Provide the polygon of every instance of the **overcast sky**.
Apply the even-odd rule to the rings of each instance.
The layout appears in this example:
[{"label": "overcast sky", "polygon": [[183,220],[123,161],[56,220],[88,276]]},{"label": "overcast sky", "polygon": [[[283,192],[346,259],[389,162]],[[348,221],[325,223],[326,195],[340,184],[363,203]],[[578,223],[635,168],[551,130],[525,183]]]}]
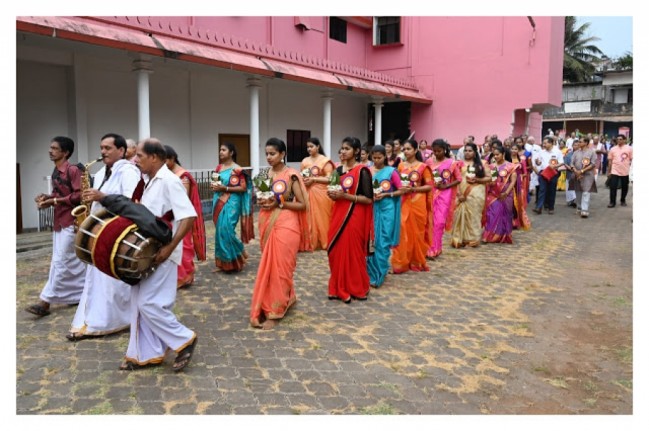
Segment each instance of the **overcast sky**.
[{"label": "overcast sky", "polygon": [[614,58],[622,56],[627,52],[633,52],[632,35],[632,16],[576,16],[578,27],[584,23],[590,23],[589,31],[590,35],[602,39],[594,43],[602,52],[610,58]]}]

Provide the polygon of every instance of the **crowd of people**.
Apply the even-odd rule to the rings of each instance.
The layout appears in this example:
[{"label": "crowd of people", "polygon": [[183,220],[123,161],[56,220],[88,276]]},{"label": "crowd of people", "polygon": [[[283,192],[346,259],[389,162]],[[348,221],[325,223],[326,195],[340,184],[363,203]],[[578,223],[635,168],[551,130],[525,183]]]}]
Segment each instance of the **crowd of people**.
[{"label": "crowd of people", "polygon": [[[546,135],[539,146],[531,135],[501,140],[489,134],[481,145],[470,135],[454,156],[447,141],[388,140],[383,145],[363,146],[357,137],[343,138],[337,163],[327,157],[318,138],[307,139],[307,155],[297,171],[286,164],[287,144],[275,137],[265,144],[266,167],[253,179],[236,162],[236,147],[228,142],[219,146],[219,163],[212,175],[215,268],[226,274],[241,272],[249,259],[244,245],[255,237],[252,206],[254,192],[259,210],[257,229],[261,251],[250,307],[250,326],[267,330],[273,328],[297,301],[293,279],[299,253],[326,249],[329,263],[328,299],[348,303],[367,300],[372,288],[381,288],[389,274],[429,271],[428,262],[442,256],[444,231],[449,233],[451,247],[477,247],[482,243],[512,243],[513,229],[528,230],[532,225],[526,210],[534,195],[533,213],[554,213],[557,189],[566,190],[567,204],[576,207],[581,218],[589,217],[589,205],[598,173],[607,173],[611,207],[616,206],[618,186],[622,188],[620,204],[625,206],[633,152],[624,135],[617,135],[615,148],[599,144],[599,136],[576,136],[565,142]],[[74,151],[74,142],[68,137],[55,137],[50,144],[50,159],[55,163],[52,194],[36,196],[38,208],[54,207],[53,253],[49,277],[38,302],[26,310],[40,317],[50,314],[50,303],[79,304],[67,337],[72,342],[130,329],[130,341],[120,369],[129,370],[161,365],[168,348],[177,353],[172,369],[179,372],[190,363],[197,340],[196,333],[180,323],[172,311],[178,289],[194,283],[194,259],[206,260],[205,228],[196,181],[181,165],[175,150],[151,137],[135,144],[112,132],[101,138],[100,149],[104,166],[95,176],[93,186],[82,187],[83,170],[67,161]],[[172,239],[160,247],[154,258],[155,272],[133,286],[79,260],[75,253],[75,221],[70,211],[82,202],[92,203],[91,214],[103,209],[109,195],[122,195],[169,224]]]}]

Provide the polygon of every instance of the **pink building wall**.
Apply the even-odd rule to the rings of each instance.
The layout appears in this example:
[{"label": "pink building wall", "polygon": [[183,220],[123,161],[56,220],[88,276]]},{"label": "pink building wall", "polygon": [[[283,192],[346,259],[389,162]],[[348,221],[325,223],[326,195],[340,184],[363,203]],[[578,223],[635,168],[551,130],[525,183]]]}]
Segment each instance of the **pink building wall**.
[{"label": "pink building wall", "polygon": [[[547,105],[561,106],[564,17],[533,17],[535,29],[527,16],[493,17],[433,17],[429,16],[401,17],[401,43],[390,46],[376,47],[372,45],[372,29],[348,23],[346,44],[328,39],[329,17],[159,17],[162,32],[171,25],[169,33],[189,39],[196,39],[190,29],[205,29],[246,41],[267,44],[279,49],[354,66],[414,81],[427,97],[434,101],[431,105],[413,103],[411,111],[411,130],[416,131],[416,139],[445,138],[454,145],[459,145],[465,136],[471,134],[477,137],[495,133],[502,137],[523,131],[541,137],[539,115]],[[306,30],[295,23],[302,20],[311,28]],[[524,114],[526,108],[536,115]],[[115,21],[124,22],[120,16]]]}]

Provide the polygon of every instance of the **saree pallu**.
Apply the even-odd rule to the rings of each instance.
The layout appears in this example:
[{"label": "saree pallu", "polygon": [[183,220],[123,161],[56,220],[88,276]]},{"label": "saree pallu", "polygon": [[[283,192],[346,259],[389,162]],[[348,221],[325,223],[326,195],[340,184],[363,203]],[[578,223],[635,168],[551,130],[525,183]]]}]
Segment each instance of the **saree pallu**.
[{"label": "saree pallu", "polygon": [[[254,326],[258,326],[265,319],[280,319],[296,301],[293,277],[297,262],[297,254],[299,248],[310,241],[306,211],[298,211],[276,208],[269,210],[261,208],[258,219],[260,239],[261,257],[253,291],[250,313],[250,323]],[[291,181],[301,181],[301,175],[293,169],[287,168],[284,172],[277,174],[273,180],[284,180],[288,186],[286,195],[290,193]],[[304,183],[301,183],[303,195],[305,198]]]},{"label": "saree pallu", "polygon": [[[375,252],[367,258],[367,269],[371,286],[378,287],[382,285],[390,268],[389,262],[391,249],[399,244],[400,232],[401,206],[401,199],[399,196],[395,197],[386,197],[374,202],[373,207],[373,212],[375,247]],[[373,179],[380,183],[384,181],[390,181],[390,190],[385,190],[384,193],[390,193],[400,188],[400,179],[394,168],[390,167],[385,167],[374,175]]]},{"label": "saree pallu", "polygon": [[[369,247],[373,232],[373,204],[362,204],[344,199],[339,199],[334,202],[328,238],[328,256],[330,271],[330,277],[328,287],[329,296],[339,298],[345,301],[352,296],[356,298],[365,298],[369,292],[370,284],[366,261],[369,253]],[[349,171],[341,176],[341,184],[345,184],[350,178],[354,179],[347,192],[353,195],[357,195],[359,191],[362,169],[368,170],[368,168],[361,165],[357,165]]]},{"label": "saree pallu", "polygon": [[464,202],[456,202],[453,224],[451,232],[451,246],[455,248],[463,247],[467,245],[473,247],[479,246],[482,233],[482,218],[485,205],[486,193],[486,188],[485,184],[468,184],[466,181],[467,168],[463,165],[462,170],[462,181],[458,187],[458,193],[456,198],[463,195],[466,199]]},{"label": "saree pallu", "polygon": [[[327,249],[328,241],[328,233],[332,210],[333,202],[327,195],[327,184],[317,183],[307,187],[308,198],[310,209],[308,213],[311,234],[310,239],[313,250]],[[325,167],[330,166],[331,170],[335,169],[333,162],[327,158],[323,158],[317,163],[310,166],[303,161],[300,169],[310,169],[312,172],[312,176],[326,177]],[[314,173],[314,167],[318,170]]]},{"label": "saree pallu", "polygon": [[[401,227],[399,245],[393,251],[391,262],[394,274],[399,274],[410,270],[419,272],[424,271],[429,271],[426,261],[426,254],[432,240],[432,192],[423,193],[409,193],[402,196],[401,205]],[[400,173],[410,174],[414,169],[420,173],[417,186],[432,185],[432,173],[429,166],[421,163],[415,167],[404,168],[403,163],[399,168]]]},{"label": "saree pallu", "polygon": [[[213,220],[215,227],[215,266],[226,272],[238,272],[242,270],[248,256],[243,246],[255,237],[251,209],[251,197],[252,183],[244,172],[238,166],[222,170],[222,166],[218,165],[215,171],[219,173],[222,184],[229,186],[243,186],[247,190],[242,193],[214,192],[213,200]],[[241,240],[237,238],[235,229],[239,220],[241,220]]]},{"label": "saree pallu", "polygon": [[525,165],[521,162],[520,164],[515,164],[517,176],[516,185],[513,189],[513,228],[516,229],[528,230],[531,226],[531,222],[528,217],[526,211],[528,202],[527,201],[527,187],[526,183],[523,179],[523,176],[526,171]]},{"label": "saree pallu", "polygon": [[499,173],[496,181],[491,183],[487,188],[487,194],[485,208],[485,228],[482,237],[482,241],[488,243],[512,243],[513,217],[513,189],[503,201],[499,200],[498,197],[508,186],[512,174],[515,172],[516,166],[511,163],[507,162],[497,168]]},{"label": "saree pallu", "polygon": [[189,181],[189,192],[188,196],[197,214],[197,216],[192,226],[191,232],[186,235],[183,239],[183,250],[181,263],[178,267],[178,274],[177,287],[187,286],[192,284],[194,280],[195,267],[194,262],[194,255],[200,261],[206,261],[206,239],[205,226],[202,213],[202,205],[199,194],[198,186],[192,175],[187,171],[183,169],[177,174],[182,181]]},{"label": "saree pallu", "polygon": [[[432,195],[433,229],[433,233],[432,242],[427,252],[428,257],[434,258],[442,254],[442,244],[444,231],[450,231],[452,227],[455,204],[457,191],[456,187],[440,190],[433,186]],[[449,183],[455,180],[462,181],[462,176],[459,167],[462,162],[447,158],[438,164],[432,157],[426,164],[433,170],[440,172],[446,171],[450,172],[450,177],[442,180],[444,182]]]}]

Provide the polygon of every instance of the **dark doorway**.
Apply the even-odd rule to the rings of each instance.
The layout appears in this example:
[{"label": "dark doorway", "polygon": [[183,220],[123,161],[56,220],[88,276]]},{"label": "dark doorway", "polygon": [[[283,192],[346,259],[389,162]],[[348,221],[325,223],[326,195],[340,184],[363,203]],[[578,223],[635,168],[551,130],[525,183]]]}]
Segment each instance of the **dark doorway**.
[{"label": "dark doorway", "polygon": [[[380,142],[383,143],[387,140],[392,140],[398,138],[404,140],[408,138],[411,132],[410,128],[411,106],[411,102],[393,102],[389,103],[384,103],[381,112],[382,119],[381,136]],[[376,128],[374,124],[374,117],[375,113],[373,104],[368,104],[368,141],[369,145],[373,145]]]}]

